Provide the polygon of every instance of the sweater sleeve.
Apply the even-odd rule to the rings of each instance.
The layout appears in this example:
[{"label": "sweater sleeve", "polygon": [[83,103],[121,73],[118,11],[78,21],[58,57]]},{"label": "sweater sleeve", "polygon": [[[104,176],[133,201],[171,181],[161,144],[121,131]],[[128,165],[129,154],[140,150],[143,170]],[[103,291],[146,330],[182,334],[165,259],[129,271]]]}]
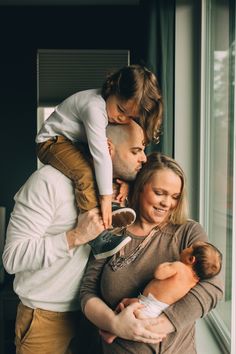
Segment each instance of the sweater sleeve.
[{"label": "sweater sleeve", "polygon": [[206,315],[210,311],[216,307],[218,301],[221,300],[223,295],[222,284],[220,277],[216,277],[212,279],[207,281],[203,281],[197,284],[187,295],[177,302],[165,309],[164,312],[175,328],[177,332],[192,323],[196,320]]},{"label": "sweater sleeve", "polygon": [[112,194],[112,180],[113,178],[112,163],[108,148],[106,133],[107,119],[104,112],[99,108],[94,105],[87,105],[83,110],[81,115],[85,130],[90,151],[93,158],[96,180],[98,186],[99,194],[102,195],[108,195]]},{"label": "sweater sleeve", "polygon": [[80,294],[81,308],[84,313],[84,309],[87,302],[90,298],[97,297],[101,298],[100,289],[100,279],[102,272],[102,270],[107,260],[107,259],[96,260],[93,256],[91,253],[87,266],[86,270],[84,274],[80,288]]},{"label": "sweater sleeve", "polygon": [[24,271],[33,271],[38,269],[50,267],[57,259],[72,256],[71,251],[69,251],[65,233],[61,230],[52,234],[48,233],[48,229],[55,222],[54,215],[58,205],[58,199],[56,196],[57,181],[44,179],[37,171],[29,179],[26,183],[15,196],[15,206],[11,215],[7,230],[6,242],[3,254],[3,263],[7,272],[11,274]]}]

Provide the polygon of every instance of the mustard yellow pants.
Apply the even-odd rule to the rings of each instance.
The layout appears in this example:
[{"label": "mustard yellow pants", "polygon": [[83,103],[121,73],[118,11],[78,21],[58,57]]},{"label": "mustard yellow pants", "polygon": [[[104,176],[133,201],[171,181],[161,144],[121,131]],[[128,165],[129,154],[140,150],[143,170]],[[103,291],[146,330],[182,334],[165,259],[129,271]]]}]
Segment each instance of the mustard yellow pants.
[{"label": "mustard yellow pants", "polygon": [[32,309],[20,303],[18,306],[15,328],[15,336],[16,354],[94,354],[100,353],[100,339],[95,328],[85,319],[80,311],[72,312],[56,312],[39,309]]},{"label": "mustard yellow pants", "polygon": [[37,144],[37,154],[40,161],[44,164],[49,164],[60,171],[66,176],[72,180],[75,188],[75,193],[76,203],[81,212],[84,212],[98,206],[98,195],[97,186],[95,182],[94,168],[90,157],[89,160],[89,152],[86,148],[85,144],[74,144],[69,140],[62,136],[58,136],[42,143]]}]

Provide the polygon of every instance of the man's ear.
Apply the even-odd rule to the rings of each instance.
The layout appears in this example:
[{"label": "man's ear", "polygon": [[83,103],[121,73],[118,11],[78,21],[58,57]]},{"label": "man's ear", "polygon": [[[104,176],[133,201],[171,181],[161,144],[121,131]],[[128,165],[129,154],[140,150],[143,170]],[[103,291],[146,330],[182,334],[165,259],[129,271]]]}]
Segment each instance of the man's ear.
[{"label": "man's ear", "polygon": [[114,145],[108,137],[107,139],[108,149],[111,156],[112,157],[114,153]]}]

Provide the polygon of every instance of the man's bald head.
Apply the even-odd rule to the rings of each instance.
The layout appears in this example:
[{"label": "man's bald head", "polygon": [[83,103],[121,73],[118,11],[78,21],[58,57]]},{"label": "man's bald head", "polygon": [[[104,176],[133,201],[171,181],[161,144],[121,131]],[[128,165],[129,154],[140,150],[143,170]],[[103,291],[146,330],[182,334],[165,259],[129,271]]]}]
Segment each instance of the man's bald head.
[{"label": "man's bald head", "polygon": [[145,138],[143,130],[137,123],[132,120],[127,124],[109,124],[107,127],[107,135],[109,148],[113,165],[113,178],[120,178],[127,181],[131,181],[135,178],[143,163],[146,162],[146,156],[144,152],[145,144]]},{"label": "man's bald head", "polygon": [[108,124],[106,131],[107,138],[115,145],[120,144],[127,140],[128,139],[132,139],[134,136],[139,138],[145,146],[145,139],[143,129],[137,123],[132,120],[127,124]]}]

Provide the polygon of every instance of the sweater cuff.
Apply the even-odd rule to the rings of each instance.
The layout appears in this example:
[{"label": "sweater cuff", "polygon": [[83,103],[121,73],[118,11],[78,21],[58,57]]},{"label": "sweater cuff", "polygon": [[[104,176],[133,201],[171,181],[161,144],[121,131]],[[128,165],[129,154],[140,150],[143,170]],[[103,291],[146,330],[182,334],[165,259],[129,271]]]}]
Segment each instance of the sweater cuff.
[{"label": "sweater cuff", "polygon": [[85,294],[81,300],[80,304],[81,308],[81,311],[84,313],[85,306],[89,299],[90,300],[92,298],[98,297],[96,295],[92,294],[86,294],[86,296]]}]

